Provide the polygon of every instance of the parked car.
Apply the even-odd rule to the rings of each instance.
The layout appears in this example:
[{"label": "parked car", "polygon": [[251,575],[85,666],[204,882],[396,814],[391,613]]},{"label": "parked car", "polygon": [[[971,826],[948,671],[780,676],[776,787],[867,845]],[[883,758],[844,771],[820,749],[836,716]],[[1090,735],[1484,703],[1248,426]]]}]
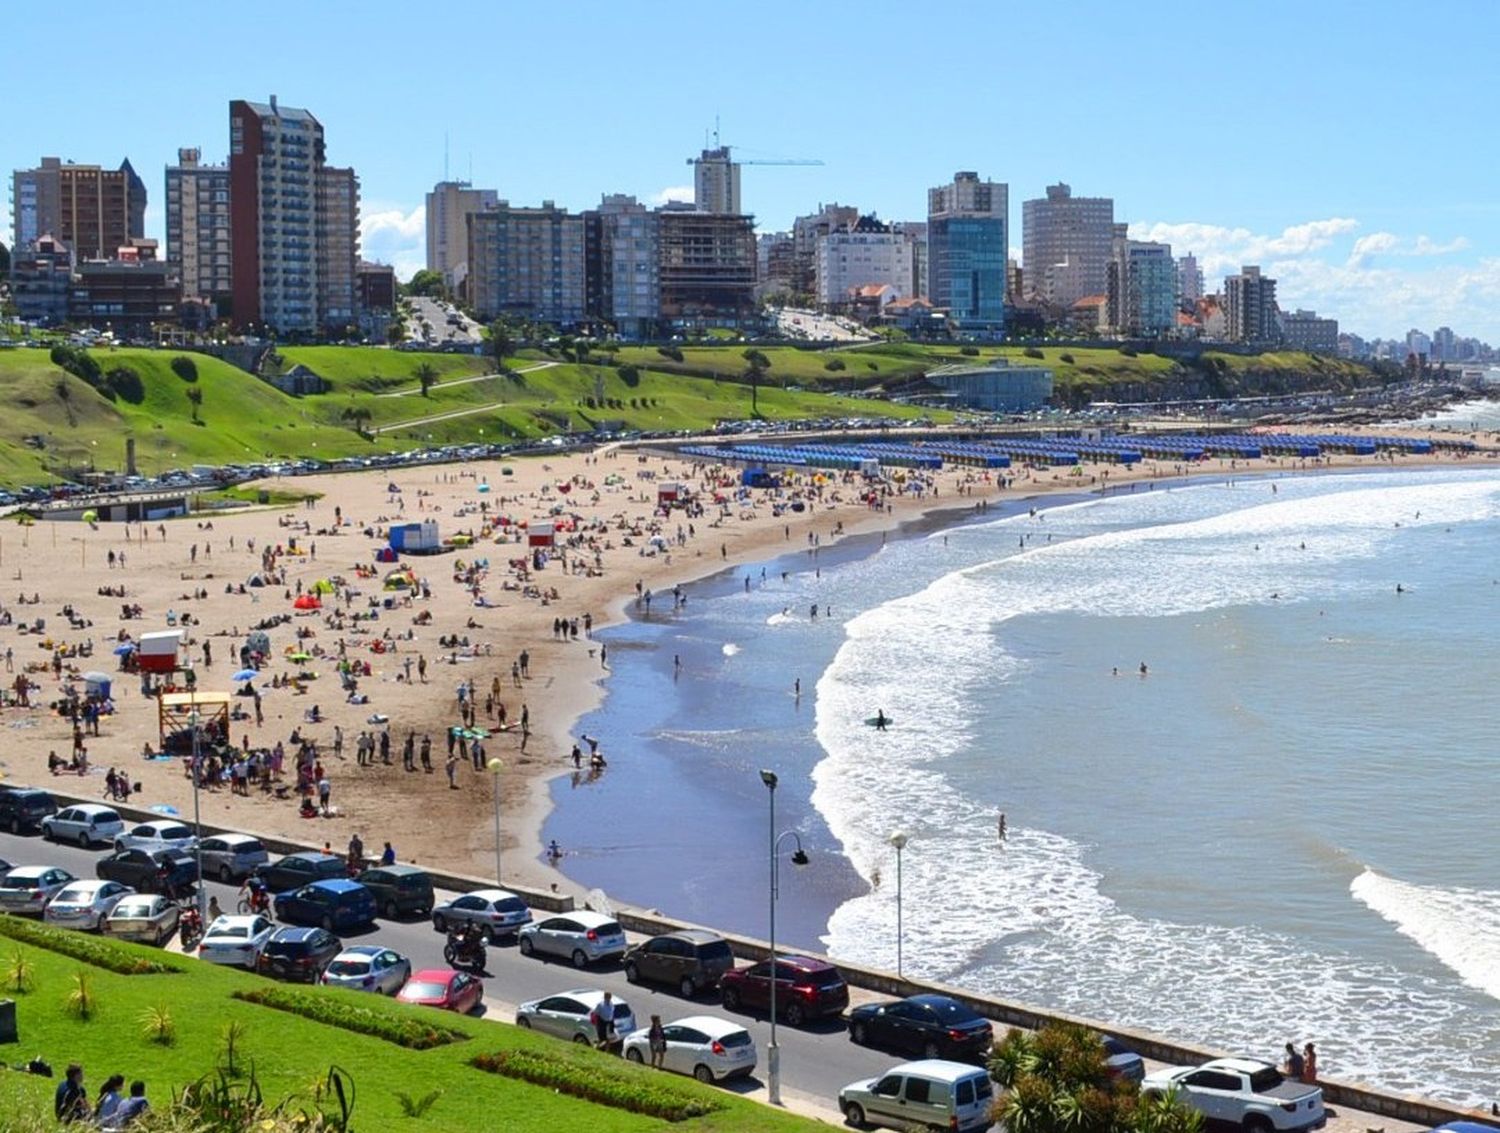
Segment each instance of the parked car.
[{"label": "parked car", "polygon": [[[778,1019],[792,1026],[799,1026],[810,1019],[840,1014],[849,1003],[848,987],[838,969],[824,961],[796,955],[779,957],[775,962],[775,980]],[[728,1010],[768,1010],[772,980],[772,964],[770,960],[726,972],[720,979],[721,1001]]]},{"label": "parked car", "polygon": [[321,928],[289,926],[276,929],[258,955],[255,967],[259,973],[282,979],[316,982],[326,967],[343,949],[342,943],[331,933]]},{"label": "parked car", "polygon": [[734,956],[729,944],[721,936],[706,930],[682,930],[653,937],[630,948],[623,959],[626,978],[632,983],[649,982],[675,986],[684,997],[691,998],[709,989],[717,988],[723,974],[734,967]]},{"label": "parked car", "polygon": [[334,957],[322,973],[321,982],[326,985],[339,986],[389,995],[395,995],[411,975],[411,963],[407,958],[390,949],[375,945],[360,945],[346,948]]},{"label": "parked car", "polygon": [[105,920],[101,930],[105,935],[160,946],[176,932],[180,916],[180,909],[176,903],[159,894],[136,893],[120,898]]},{"label": "parked car", "polygon": [[483,1000],[483,982],[471,974],[450,969],[425,969],[414,973],[396,996],[403,1003],[431,1006],[466,1014],[476,1009]]},{"label": "parked car", "polygon": [[52,795],[47,791],[39,789],[18,788],[0,788],[0,826],[15,835],[39,829],[43,819],[57,811],[57,805]]},{"label": "parked car", "polygon": [[989,1021],[952,997],[933,994],[921,994],[892,1002],[863,1004],[850,1010],[848,1025],[850,1040],[860,1045],[876,1046],[929,1059],[983,1060],[993,1046],[993,1028]]},{"label": "parked car", "polygon": [[264,915],[222,915],[211,923],[196,948],[199,959],[214,963],[256,969],[259,953],[276,930],[276,926]]},{"label": "parked car", "polygon": [[47,904],[43,914],[45,922],[61,927],[92,931],[100,930],[103,921],[121,898],[134,893],[129,887],[111,880],[77,880],[60,890]]},{"label": "parked car", "polygon": [[568,958],[577,969],[592,963],[620,959],[626,952],[626,940],[624,930],[616,920],[603,914],[586,910],[551,916],[523,927],[518,932],[518,946],[521,953],[528,956],[538,953]]},{"label": "parked car", "polygon": [[[756,1067],[757,1057],[754,1041],[748,1031],[738,1023],[710,1016],[689,1016],[664,1025],[666,1048],[663,1060],[664,1069],[693,1076],[703,1083],[712,1083],[728,1078],[750,1075]],[[623,1041],[623,1054],[630,1061],[640,1063],[649,1060],[649,1029],[641,1028],[629,1034]]]},{"label": "parked car", "polygon": [[1140,1055],[1115,1038],[1103,1036],[1101,1042],[1104,1049],[1106,1070],[1111,1077],[1133,1082],[1140,1083],[1145,1075],[1145,1063]]},{"label": "parked car", "polygon": [[272,863],[268,863],[256,868],[254,873],[271,893],[281,893],[300,888],[313,882],[346,877],[347,869],[346,859],[335,855],[307,851],[289,854]]},{"label": "parked car", "polygon": [[150,822],[137,825],[116,836],[114,844],[116,850],[129,849],[190,851],[195,846],[195,838],[192,828],[176,820]]},{"label": "parked car", "polygon": [[915,1126],[972,1133],[989,1129],[992,1125],[993,1085],[987,1071],[972,1064],[940,1060],[925,1060],[897,1065],[880,1077],[853,1082],[840,1091],[838,1101],[847,1123],[858,1129],[873,1125],[904,1130]]},{"label": "parked car", "polygon": [[[597,1032],[590,1016],[604,997],[604,991],[596,989],[576,989],[524,1003],[517,1008],[516,1021],[518,1026],[574,1042],[593,1045]],[[616,1034],[626,1036],[637,1029],[634,1013],[627,1003],[616,998],[613,1002]]]},{"label": "parked car", "polygon": [[193,886],[198,875],[194,858],[175,851],[163,849],[148,850],[131,848],[117,851],[98,860],[96,864],[96,873],[99,878],[117,881],[128,885],[141,892],[174,893]]},{"label": "parked car", "polygon": [[1175,1090],[1181,1102],[1201,1112],[1209,1124],[1230,1124],[1249,1133],[1287,1133],[1321,1127],[1326,1121],[1321,1088],[1285,1078],[1274,1065],[1254,1059],[1216,1059],[1197,1066],[1169,1067],[1146,1075],[1141,1084],[1142,1095],[1163,1095]]},{"label": "parked car", "polygon": [[108,844],[124,830],[124,822],[115,810],[99,804],[77,804],[62,809],[41,819],[40,824],[42,836],[51,840],[74,842],[85,848],[98,844]]},{"label": "parked car", "polygon": [[59,866],[14,866],[0,882],[0,911],[41,916],[47,904],[56,894],[76,879],[71,873]]},{"label": "parked car", "polygon": [[522,926],[531,922],[531,911],[519,897],[504,889],[482,889],[469,892],[433,907],[432,919],[435,930],[445,933],[450,928],[472,922],[478,924],[484,932],[487,941],[493,942],[502,937],[515,935]]},{"label": "parked car", "polygon": [[201,851],[205,875],[211,875],[226,883],[244,878],[268,863],[269,857],[262,843],[257,839],[249,835],[235,833],[223,833],[204,838],[201,845]]},{"label": "parked car", "polygon": [[362,872],[356,880],[371,891],[379,908],[387,918],[393,919],[401,915],[426,916],[431,912],[435,903],[434,889],[430,873],[411,865],[396,864],[373,867]]},{"label": "parked car", "polygon": [[277,918],[288,923],[318,925],[329,931],[355,929],[370,924],[375,919],[377,911],[374,897],[366,887],[347,878],[318,881],[289,892],[278,894],[274,899],[274,910]]}]

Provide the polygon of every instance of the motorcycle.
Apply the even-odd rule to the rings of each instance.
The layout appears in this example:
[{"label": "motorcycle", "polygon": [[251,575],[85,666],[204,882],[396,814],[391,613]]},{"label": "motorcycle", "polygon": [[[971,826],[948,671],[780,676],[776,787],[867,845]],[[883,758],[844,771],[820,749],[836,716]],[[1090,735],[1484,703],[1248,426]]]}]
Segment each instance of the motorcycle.
[{"label": "motorcycle", "polygon": [[476,937],[471,939],[457,933],[449,933],[443,952],[445,962],[451,967],[458,969],[466,969],[475,974],[483,974],[486,967],[486,947],[482,938]]},{"label": "motorcycle", "polygon": [[178,930],[180,942],[183,950],[188,951],[195,947],[204,935],[204,926],[198,909],[195,904],[184,907],[180,913]]}]

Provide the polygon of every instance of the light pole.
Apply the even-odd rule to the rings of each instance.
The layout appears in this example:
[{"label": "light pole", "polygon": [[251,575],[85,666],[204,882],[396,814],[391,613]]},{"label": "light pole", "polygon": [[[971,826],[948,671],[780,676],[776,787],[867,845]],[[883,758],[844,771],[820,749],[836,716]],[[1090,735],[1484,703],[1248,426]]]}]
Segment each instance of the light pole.
[{"label": "light pole", "polygon": [[192,772],[195,838],[196,886],[195,899],[203,929],[207,930],[202,850],[202,837],[199,792],[199,782],[201,774],[200,759],[200,725],[201,717],[197,709],[196,693],[193,693],[189,718],[192,729]]},{"label": "light pole", "polygon": [[501,885],[501,846],[500,805],[501,789],[500,774],[503,768],[503,761],[496,756],[488,761],[487,767],[493,777],[494,820],[494,845],[496,884]]},{"label": "light pole", "polygon": [[902,853],[909,839],[904,832],[898,831],[890,835],[888,842],[896,851],[896,921],[897,971],[898,979],[902,976]]},{"label": "light pole", "polygon": [[762,769],[759,776],[768,789],[769,809],[769,836],[770,878],[769,901],[769,939],[770,961],[769,992],[770,1041],[767,1050],[768,1090],[767,1102],[773,1105],[781,1105],[779,1049],[777,1036],[776,990],[777,986],[775,929],[776,904],[779,893],[779,849],[782,841],[789,837],[797,844],[790,860],[796,865],[807,865],[808,857],[801,846],[799,834],[791,830],[777,834],[775,816],[775,793],[779,778],[773,771]]}]

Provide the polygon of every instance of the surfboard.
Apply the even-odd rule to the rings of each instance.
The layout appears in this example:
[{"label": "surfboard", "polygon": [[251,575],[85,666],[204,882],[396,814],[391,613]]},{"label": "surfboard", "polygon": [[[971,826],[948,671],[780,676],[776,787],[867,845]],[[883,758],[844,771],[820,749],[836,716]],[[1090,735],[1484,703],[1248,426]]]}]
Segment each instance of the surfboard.
[{"label": "surfboard", "polygon": [[[872,727],[879,727],[879,717],[873,716],[864,720],[865,724]],[[886,727],[890,727],[895,722],[893,718],[887,716],[884,720]]]}]

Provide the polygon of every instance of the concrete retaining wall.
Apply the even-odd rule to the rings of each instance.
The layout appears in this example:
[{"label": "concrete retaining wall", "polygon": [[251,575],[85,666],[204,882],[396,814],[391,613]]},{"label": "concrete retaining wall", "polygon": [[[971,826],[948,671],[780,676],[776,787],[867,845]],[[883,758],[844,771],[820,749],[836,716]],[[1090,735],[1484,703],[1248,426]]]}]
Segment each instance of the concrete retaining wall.
[{"label": "concrete retaining wall", "polygon": [[[1074,1022],[1120,1040],[1147,1059],[1170,1064],[1195,1064],[1215,1058],[1236,1056],[1235,1052],[1185,1045],[1154,1034],[1062,1012],[981,995],[949,985],[904,979],[890,972],[837,961],[839,969],[851,986],[897,997],[929,992],[951,996],[985,1017],[1005,1025],[1034,1030],[1047,1022]],[[1500,1120],[1488,1113],[1421,1098],[1382,1091],[1366,1085],[1326,1079],[1320,1082],[1327,1102],[1387,1118],[1432,1126],[1455,1120],[1478,1122],[1500,1129]],[[689,928],[719,930],[669,918],[649,911],[623,907],[611,910],[626,930],[648,936]],[[506,885],[532,907],[552,912],[571,912],[576,906],[573,896]],[[300,843],[267,834],[204,823],[202,828],[210,833],[243,832],[259,838],[268,850],[281,853],[321,849],[318,845]],[[459,892],[495,886],[492,880],[429,869],[436,887]],[[771,955],[767,941],[722,933],[738,958],[755,962]],[[120,815],[133,821],[153,821],[163,817],[155,812],[117,806]],[[98,802],[99,798],[72,795],[55,788],[50,792],[61,802]]]}]

